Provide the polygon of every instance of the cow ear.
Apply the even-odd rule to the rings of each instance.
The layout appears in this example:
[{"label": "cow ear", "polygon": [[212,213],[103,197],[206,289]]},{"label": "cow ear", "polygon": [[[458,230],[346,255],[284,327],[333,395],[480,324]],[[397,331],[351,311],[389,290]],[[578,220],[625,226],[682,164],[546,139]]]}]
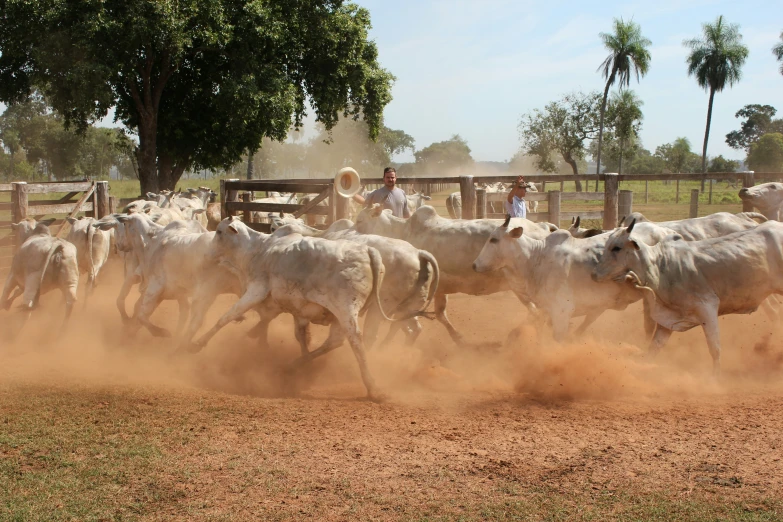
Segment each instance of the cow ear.
[{"label": "cow ear", "polygon": [[234,234],[238,234],[238,229],[236,225],[232,222],[227,228],[230,232]]},{"label": "cow ear", "polygon": [[43,224],[47,226],[51,226],[56,220],[56,218],[46,218],[48,219],[41,220],[37,223],[42,224]]},{"label": "cow ear", "polygon": [[10,225],[12,229],[16,230],[20,225],[22,223],[11,223]]},{"label": "cow ear", "polygon": [[431,196],[429,196],[423,195],[422,198],[426,200],[430,200],[432,199]]},{"label": "cow ear", "polygon": [[382,213],[383,209],[381,205],[379,204],[374,204],[372,208],[372,212],[371,213],[372,217],[379,217]]},{"label": "cow ear", "polygon": [[72,217],[67,217],[66,220],[68,223],[72,225],[76,223],[77,221],[78,220]]},{"label": "cow ear", "polygon": [[640,249],[639,245],[636,240],[629,240],[629,245],[630,243],[631,247],[638,251]]},{"label": "cow ear", "polygon": [[202,209],[201,208],[197,209],[193,209],[192,214],[194,215],[198,215],[206,212],[206,209]]},{"label": "cow ear", "polygon": [[516,239],[520,238],[523,234],[523,228],[521,227],[517,227],[512,229],[509,233],[509,234],[512,238]]},{"label": "cow ear", "polygon": [[580,222],[581,216],[577,216],[574,223],[576,228],[579,228],[580,224]]}]

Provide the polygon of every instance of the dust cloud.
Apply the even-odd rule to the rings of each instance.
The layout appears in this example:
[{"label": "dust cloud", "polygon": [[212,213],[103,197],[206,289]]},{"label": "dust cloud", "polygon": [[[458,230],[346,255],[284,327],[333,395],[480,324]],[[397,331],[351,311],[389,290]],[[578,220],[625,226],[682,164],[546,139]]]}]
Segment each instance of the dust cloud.
[{"label": "dust cloud", "polygon": [[[723,348],[721,377],[715,378],[701,329],[673,335],[668,345],[654,359],[646,353],[640,305],[622,312],[606,312],[583,337],[555,344],[547,326],[533,323],[512,295],[501,294],[487,297],[451,296],[449,304],[450,319],[468,340],[468,346],[456,347],[440,323],[423,320],[424,331],[415,346],[407,346],[401,338],[387,346],[377,346],[368,352],[369,369],[392,403],[452,408],[470,398],[499,395],[538,402],[590,401],[669,401],[695,397],[714,400],[731,395],[764,393],[783,390],[783,347],[776,322],[759,313],[721,318]],[[290,316],[281,316],[270,325],[268,348],[263,348],[245,334],[256,322],[251,312],[243,323],[227,325],[200,354],[177,354],[175,339],[152,338],[144,329],[133,333],[123,327],[114,303],[122,272],[116,259],[85,306],[82,288],[68,329],[61,333],[62,303],[58,293],[47,293],[15,342],[7,340],[19,328],[20,311],[2,312],[2,340],[0,344],[0,386],[120,386],[222,393],[260,397],[360,398],[366,394],[352,350],[346,344],[300,370],[290,372],[290,364],[300,355]],[[173,329],[179,313],[175,302],[164,302],[152,318],[156,323]],[[221,296],[213,307],[205,326],[210,326],[234,302],[234,296]],[[313,325],[313,348],[325,340],[329,329]],[[521,334],[516,341],[505,344],[507,333],[521,324]],[[137,294],[130,294],[127,305],[130,310]]]}]

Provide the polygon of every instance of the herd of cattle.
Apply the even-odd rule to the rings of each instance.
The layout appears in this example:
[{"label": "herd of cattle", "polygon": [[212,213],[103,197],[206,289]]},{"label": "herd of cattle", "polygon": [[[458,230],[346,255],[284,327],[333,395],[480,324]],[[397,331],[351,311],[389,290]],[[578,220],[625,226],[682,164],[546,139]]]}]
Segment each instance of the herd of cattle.
[{"label": "herd of cattle", "polygon": [[[302,350],[294,368],[339,347],[347,339],[355,354],[369,397],[381,397],[366,363],[365,350],[374,344],[382,321],[392,323],[384,343],[401,331],[412,344],[421,331],[420,316],[439,321],[458,345],[468,344],[446,315],[449,294],[487,295],[510,289],[533,316],[551,325],[555,340],[567,339],[570,319],[585,316],[574,336],[582,332],[606,310],[621,310],[642,299],[645,329],[651,338],[650,352],[658,352],[672,333],[702,325],[716,374],[721,366],[718,315],[753,312],[760,306],[773,315],[778,304],[774,294],[783,294],[783,225],[778,221],[783,200],[783,183],[768,183],[739,191],[762,213],[718,213],[700,218],[654,223],[637,213],[625,217],[619,228],[607,231],[580,229],[578,218],[568,230],[519,218],[466,220],[441,218],[432,206],[418,205],[409,219],[396,218],[376,205],[360,211],[354,221],[338,220],[322,231],[290,216],[273,215],[271,234],[258,233],[233,216],[209,225],[211,190],[202,187],[184,194],[151,194],[126,206],[123,213],[101,218],[69,219],[70,231],[66,240],[51,236],[48,221],[25,220],[13,226],[21,244],[12,262],[0,302],[6,311],[21,294],[24,321],[36,306],[40,294],[59,288],[64,295],[66,322],[76,301],[80,273],[87,274],[85,302],[109,257],[112,243],[124,259],[124,280],[116,302],[120,316],[128,329],[146,328],[154,336],[171,337],[171,331],[152,322],[152,314],[163,300],[177,300],[180,309],[176,332],[180,351],[199,352],[220,329],[254,311],[260,319],[248,334],[266,343],[269,322],[283,312],[294,316],[294,335]],[[218,294],[234,294],[238,299],[208,331],[196,336]],[[310,323],[330,326],[327,341],[312,351],[310,347]],[[127,313],[126,299],[136,284],[140,291],[131,316]],[[519,327],[509,335],[510,342],[519,337]]]}]

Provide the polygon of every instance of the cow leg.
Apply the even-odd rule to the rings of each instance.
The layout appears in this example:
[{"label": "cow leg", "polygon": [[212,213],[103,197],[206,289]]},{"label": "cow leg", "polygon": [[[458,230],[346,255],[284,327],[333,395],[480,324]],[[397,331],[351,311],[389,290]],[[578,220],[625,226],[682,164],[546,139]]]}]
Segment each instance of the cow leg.
[{"label": "cow leg", "polygon": [[[154,311],[162,301],[164,287],[156,282],[149,282],[144,290],[135,307],[134,318],[142,325],[155,337],[171,337],[171,332],[165,328],[157,326],[150,321],[150,317]],[[181,319],[183,314],[179,314]]]},{"label": "cow leg", "polygon": [[[21,293],[18,283],[12,269],[7,276],[0,301],[4,310],[8,310],[11,306],[12,303]],[[14,295],[11,295],[12,291]]]},{"label": "cow leg", "polygon": [[[414,318],[405,322],[409,331],[406,334],[406,344],[411,347],[416,341],[418,337],[422,331],[422,327],[420,323],[417,318]],[[390,334],[392,331],[390,328]]]},{"label": "cow leg", "polygon": [[140,282],[140,277],[132,273],[130,276],[126,276],[116,301],[116,305],[120,313],[123,323],[127,324],[131,321],[126,311],[125,305],[126,299],[130,292],[132,286]]},{"label": "cow leg", "polygon": [[196,353],[200,351],[219,330],[229,323],[234,321],[241,320],[246,312],[253,308],[258,307],[268,296],[269,290],[266,285],[257,283],[250,286],[238,301],[233,305],[231,309],[222,316],[212,328],[196,341],[189,343],[187,350],[192,353]]},{"label": "cow leg", "polygon": [[656,327],[654,335],[648,348],[648,354],[655,356],[666,343],[671,335],[672,331],[658,324]]},{"label": "cow leg", "polygon": [[720,362],[721,348],[719,327],[716,313],[711,317],[706,318],[702,323],[702,327],[707,341],[709,351],[713,361],[713,375],[717,378],[720,374]]},{"label": "cow leg", "polygon": [[435,314],[437,319],[447,330],[453,341],[458,344],[464,344],[464,337],[458,332],[456,330],[448,318],[446,311],[448,300],[447,294],[436,293],[434,300]]},{"label": "cow leg", "polygon": [[[206,313],[214,302],[216,295],[195,294],[193,300],[193,304],[190,310],[190,319],[186,328],[182,335],[180,344],[180,348],[190,342],[197,331],[203,324]],[[182,304],[180,301],[180,321],[184,315],[182,308]]]},{"label": "cow leg", "polygon": [[184,328],[191,314],[191,306],[189,298],[186,296],[178,296],[177,300],[179,307],[179,314],[177,326],[176,331],[176,335],[179,336],[183,333]]},{"label": "cow leg", "polygon": [[[310,321],[304,318],[294,317],[295,325],[295,336],[300,345],[300,350],[303,358],[309,357],[309,345],[311,341]],[[264,336],[265,340],[266,336]]]},{"label": "cow leg", "polygon": [[372,305],[368,311],[365,318],[363,335],[364,343],[367,349],[371,349],[377,339],[378,332],[382,319],[381,313],[377,306]]},{"label": "cow leg", "polygon": [[589,326],[597,320],[603,312],[602,310],[598,311],[595,311],[588,313],[582,323],[575,332],[575,335],[580,336],[584,333]]},{"label": "cow leg", "polygon": [[[367,364],[364,345],[358,323],[358,314],[352,314],[339,322],[347,337],[353,351],[358,364],[362,378],[366,388],[369,399],[377,402],[385,399],[378,391]],[[334,314],[338,317],[341,316]]]},{"label": "cow leg", "polygon": [[301,357],[297,359],[291,364],[290,369],[292,370],[302,366],[316,358],[326,354],[341,346],[345,338],[345,333],[338,323],[335,322],[330,325],[330,329],[328,337],[321,346],[311,352],[303,353]]}]

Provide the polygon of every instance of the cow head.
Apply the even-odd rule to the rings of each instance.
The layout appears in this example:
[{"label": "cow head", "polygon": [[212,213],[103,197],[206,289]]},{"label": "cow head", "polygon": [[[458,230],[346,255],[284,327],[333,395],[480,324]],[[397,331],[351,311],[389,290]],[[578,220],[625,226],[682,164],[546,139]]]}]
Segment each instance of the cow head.
[{"label": "cow head", "polygon": [[480,273],[497,270],[506,266],[508,258],[514,254],[509,251],[512,242],[515,242],[523,236],[523,227],[517,227],[509,230],[508,226],[510,221],[510,216],[507,216],[505,222],[492,232],[473,264],[473,270]]},{"label": "cow head", "polygon": [[744,188],[739,191],[739,197],[744,201],[751,202],[763,215],[769,219],[778,220],[781,218],[780,211],[783,204],[783,183],[775,182],[770,182],[750,187]]},{"label": "cow head", "polygon": [[612,233],[607,240],[604,251],[598,263],[592,273],[592,279],[597,282],[610,281],[608,280],[623,281],[631,270],[637,274],[642,273],[642,250],[648,248],[645,244],[635,239],[632,234],[635,223],[633,220],[627,228],[619,228]]}]

